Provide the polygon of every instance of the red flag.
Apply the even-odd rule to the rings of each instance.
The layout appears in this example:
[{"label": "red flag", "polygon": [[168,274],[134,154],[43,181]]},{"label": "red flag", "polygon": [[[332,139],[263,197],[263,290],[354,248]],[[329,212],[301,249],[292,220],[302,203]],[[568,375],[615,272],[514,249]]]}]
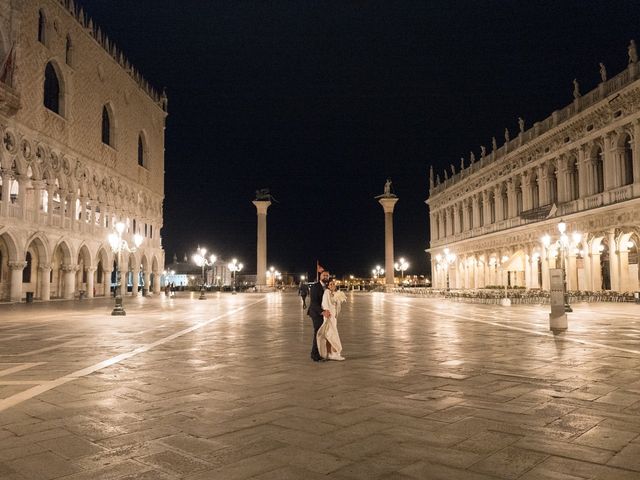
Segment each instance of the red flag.
[{"label": "red flag", "polygon": [[321,273],[325,270],[319,263],[319,261],[317,261],[317,273]]},{"label": "red flag", "polygon": [[15,60],[15,53],[14,44],[13,44],[4,61],[2,67],[0,71],[0,82],[10,85],[12,84],[12,80]]}]

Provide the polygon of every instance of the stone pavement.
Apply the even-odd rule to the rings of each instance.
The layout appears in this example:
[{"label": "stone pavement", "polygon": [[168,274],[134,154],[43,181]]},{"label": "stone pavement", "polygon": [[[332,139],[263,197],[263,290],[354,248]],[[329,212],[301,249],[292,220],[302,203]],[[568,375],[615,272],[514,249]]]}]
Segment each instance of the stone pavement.
[{"label": "stone pavement", "polygon": [[627,304],[575,305],[567,333],[555,336],[548,332],[547,307],[529,305],[506,308],[379,294],[351,294],[338,322],[347,361],[314,363],[309,358],[311,326],[295,294],[214,294],[202,302],[185,293],[175,298],[125,299],[128,317],[110,317],[111,300],[100,300],[0,306],[0,476],[3,480],[162,479],[454,479],[640,479],[640,306]]}]

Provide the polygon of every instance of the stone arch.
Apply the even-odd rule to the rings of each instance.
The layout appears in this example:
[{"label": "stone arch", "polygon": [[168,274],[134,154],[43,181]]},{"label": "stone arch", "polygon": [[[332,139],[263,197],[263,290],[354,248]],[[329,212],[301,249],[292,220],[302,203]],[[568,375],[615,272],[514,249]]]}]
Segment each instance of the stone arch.
[{"label": "stone arch", "polygon": [[74,257],[71,248],[64,238],[57,243],[52,252],[51,271],[51,298],[73,298],[75,287],[75,265],[73,261]]},{"label": "stone arch", "polygon": [[111,285],[111,271],[112,269],[109,256],[108,251],[105,247],[101,245],[98,250],[95,258],[96,268],[94,272],[94,286],[96,291],[96,295],[101,296],[109,296]]},{"label": "stone arch", "polygon": [[78,250],[77,259],[78,268],[76,272],[76,283],[77,289],[87,291],[89,286],[92,286],[92,279],[89,279],[89,275],[93,275],[93,265],[90,251],[86,244],[83,243]]},{"label": "stone arch", "polygon": [[10,268],[10,263],[18,261],[18,253],[17,244],[12,234],[7,230],[0,229],[0,300],[6,301],[11,299],[12,276],[12,272]]},{"label": "stone arch", "polygon": [[49,279],[49,266],[48,243],[45,237],[41,233],[36,233],[30,237],[26,243],[24,258],[26,265],[23,271],[23,283],[22,287],[23,293],[29,292],[33,292],[35,298],[48,300],[49,294],[48,287]]}]

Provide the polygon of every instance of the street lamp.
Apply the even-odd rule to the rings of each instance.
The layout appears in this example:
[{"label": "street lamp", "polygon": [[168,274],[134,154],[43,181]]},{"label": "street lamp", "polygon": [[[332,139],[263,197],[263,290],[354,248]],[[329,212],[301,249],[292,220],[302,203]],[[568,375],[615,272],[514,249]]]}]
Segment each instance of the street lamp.
[{"label": "street lamp", "polygon": [[208,258],[205,256],[207,251],[206,248],[201,248],[199,247],[196,253],[192,257],[197,266],[202,267],[201,279],[202,281],[199,300],[203,300],[206,299],[205,290],[205,279],[204,272],[205,266],[213,266],[216,260],[216,256],[212,254]]},{"label": "street lamp", "polygon": [[409,264],[404,258],[400,258],[399,261],[394,264],[394,269],[401,272],[401,280],[403,283],[404,276],[404,272],[409,268]]},{"label": "street lamp", "polygon": [[242,270],[243,266],[243,264],[238,262],[236,258],[234,258],[227,266],[230,271],[232,272],[233,280],[233,287],[232,294],[236,294],[236,272],[238,272]]},{"label": "street lamp", "polygon": [[445,255],[437,254],[436,256],[436,260],[440,267],[446,270],[446,291],[450,291],[449,269],[450,265],[454,263],[456,258],[455,254],[450,252],[449,248],[445,248],[443,252]]},{"label": "street lamp", "polygon": [[[547,249],[553,247],[556,251],[560,249],[560,260],[562,273],[563,287],[564,311],[569,312],[573,311],[568,302],[566,275],[566,267],[565,258],[571,244],[569,237],[566,232],[567,227],[565,222],[561,219],[557,227],[559,232],[559,237],[557,241],[552,241],[551,236],[547,234],[542,237],[542,243]],[[573,232],[571,235],[574,246],[581,242],[582,235],[578,232]]]},{"label": "street lamp", "polygon": [[372,270],[373,277],[377,280],[377,278],[385,274],[385,270],[378,265]]},{"label": "street lamp", "polygon": [[116,254],[116,287],[115,306],[111,314],[115,316],[123,316],[127,314],[123,307],[123,299],[121,289],[121,253],[124,252],[133,253],[139,248],[143,241],[143,237],[137,233],[133,235],[134,242],[134,246],[129,248],[127,241],[122,238],[125,228],[125,224],[121,222],[115,223],[115,231],[108,235],[108,240],[114,254]]}]

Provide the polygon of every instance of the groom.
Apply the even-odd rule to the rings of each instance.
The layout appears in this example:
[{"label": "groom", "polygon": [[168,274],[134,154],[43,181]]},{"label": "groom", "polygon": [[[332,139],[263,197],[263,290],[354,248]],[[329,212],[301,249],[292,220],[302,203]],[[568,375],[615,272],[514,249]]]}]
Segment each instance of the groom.
[{"label": "groom", "polygon": [[322,309],[322,300],[324,292],[328,285],[330,275],[328,271],[322,271],[320,274],[320,281],[312,285],[310,289],[310,305],[307,313],[312,319],[314,329],[311,355],[311,359],[316,362],[322,360],[317,345],[317,332],[322,325],[325,317],[330,316],[330,311]]}]

